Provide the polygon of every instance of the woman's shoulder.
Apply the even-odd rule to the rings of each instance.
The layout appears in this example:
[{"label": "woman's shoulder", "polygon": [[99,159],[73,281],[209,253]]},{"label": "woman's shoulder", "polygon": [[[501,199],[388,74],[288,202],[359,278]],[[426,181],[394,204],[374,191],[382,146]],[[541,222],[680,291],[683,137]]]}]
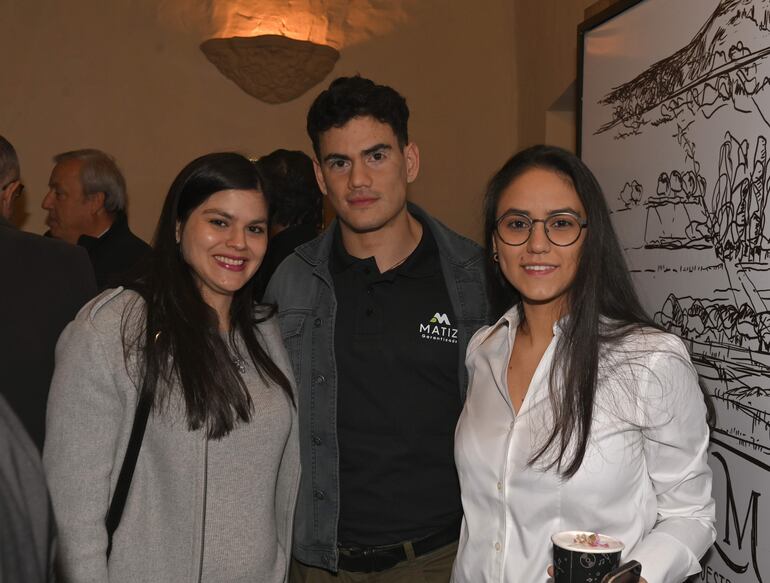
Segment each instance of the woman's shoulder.
[{"label": "woman's shoulder", "polygon": [[486,325],[477,330],[472,336],[468,344],[467,353],[470,354],[478,349],[493,332],[496,325]]},{"label": "woman's shoulder", "polygon": [[136,292],[119,288],[104,291],[87,303],[64,329],[57,342],[56,355],[57,378],[61,379],[68,375],[68,383],[80,382],[83,376],[82,363],[89,362],[93,370],[110,368],[127,372],[126,365],[125,339],[134,339],[144,323],[144,319],[138,316],[143,313],[144,302]]},{"label": "woman's shoulder", "polygon": [[120,331],[127,320],[136,321],[144,315],[145,302],[141,295],[134,290],[118,287],[119,288],[108,289],[102,292],[83,306],[76,316],[74,321],[75,325],[85,326],[93,328],[100,332],[111,333],[116,330]]},{"label": "woman's shoulder", "polygon": [[677,335],[648,326],[641,325],[630,327],[620,335],[617,343],[619,348],[636,353],[640,353],[652,358],[656,358],[666,355],[689,358],[689,353],[684,343]]},{"label": "woman's shoulder", "polygon": [[666,384],[674,377],[679,378],[697,379],[697,373],[693,365],[687,346],[677,335],[648,326],[633,326],[624,331],[620,329],[614,339],[603,347],[600,359],[600,375],[617,379],[635,379],[634,385],[647,385],[650,381],[653,385]]},{"label": "woman's shoulder", "polygon": [[469,342],[466,354],[469,356],[475,352],[482,350],[490,339],[497,337],[501,332],[506,333],[509,328],[518,326],[519,318],[518,308],[514,306],[501,316],[494,324],[484,326],[477,330],[471,338]]},{"label": "woman's shoulder", "polygon": [[275,344],[283,345],[279,321],[276,310],[272,304],[258,304],[254,310],[254,316],[256,320],[256,329],[266,344],[270,345]]}]

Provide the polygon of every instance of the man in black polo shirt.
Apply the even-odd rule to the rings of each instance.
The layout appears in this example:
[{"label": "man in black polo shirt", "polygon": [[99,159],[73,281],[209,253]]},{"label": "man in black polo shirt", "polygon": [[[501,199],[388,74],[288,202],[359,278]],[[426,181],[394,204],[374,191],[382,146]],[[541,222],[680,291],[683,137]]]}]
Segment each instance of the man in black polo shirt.
[{"label": "man in black polo shirt", "polygon": [[264,298],[278,304],[283,335],[291,357],[299,391],[300,434],[303,471],[295,521],[292,582],[356,581],[401,582],[448,582],[451,572],[462,513],[453,453],[454,428],[464,400],[467,380],[464,364],[465,348],[472,333],[488,319],[481,250],[476,244],[456,234],[406,200],[407,187],[419,172],[419,150],[407,135],[408,108],[404,99],[393,89],[359,77],[337,79],[315,100],[308,115],[308,132],[313,143],[317,181],[339,217],[320,237],[300,247],[277,269]]}]

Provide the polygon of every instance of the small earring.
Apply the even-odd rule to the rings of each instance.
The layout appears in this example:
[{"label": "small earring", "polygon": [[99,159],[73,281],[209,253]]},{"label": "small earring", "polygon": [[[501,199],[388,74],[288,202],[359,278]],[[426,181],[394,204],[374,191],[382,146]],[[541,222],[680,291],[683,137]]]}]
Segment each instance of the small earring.
[{"label": "small earring", "polygon": [[492,257],[493,261],[497,263],[498,261],[498,253],[496,252],[494,252]]}]

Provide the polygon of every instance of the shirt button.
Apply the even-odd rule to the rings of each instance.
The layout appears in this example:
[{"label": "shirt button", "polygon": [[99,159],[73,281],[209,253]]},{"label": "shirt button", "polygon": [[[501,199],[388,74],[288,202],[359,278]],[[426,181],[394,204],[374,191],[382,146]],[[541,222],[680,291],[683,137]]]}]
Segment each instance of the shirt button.
[{"label": "shirt button", "polygon": [[514,422],[512,420],[509,426],[509,429],[512,430],[513,430],[514,426]]},{"label": "shirt button", "polygon": [[316,318],[314,321],[314,327],[320,327],[322,324],[322,319],[320,318]]},{"label": "shirt button", "polygon": [[318,489],[314,491],[314,497],[318,500],[323,500],[325,497],[325,492],[322,490]]},{"label": "shirt button", "polygon": [[370,296],[373,292],[373,286],[371,285],[367,285],[366,290],[367,294],[370,294]]},{"label": "shirt button", "polygon": [[312,439],[313,444],[317,445],[317,446],[322,444],[322,439],[318,436],[313,436]]},{"label": "shirt button", "polygon": [[321,384],[325,382],[325,376],[321,374],[320,374],[315,377],[314,382],[316,384]]},{"label": "shirt button", "polygon": [[502,482],[498,481],[497,483],[497,487],[498,491],[501,491],[503,488]]},{"label": "shirt button", "polygon": [[502,547],[501,548],[501,544],[498,542],[496,542],[495,545],[495,550],[498,552],[500,552]]},{"label": "shirt button", "polygon": [[367,316],[371,316],[374,312],[374,309],[370,307],[366,309],[366,314]]}]

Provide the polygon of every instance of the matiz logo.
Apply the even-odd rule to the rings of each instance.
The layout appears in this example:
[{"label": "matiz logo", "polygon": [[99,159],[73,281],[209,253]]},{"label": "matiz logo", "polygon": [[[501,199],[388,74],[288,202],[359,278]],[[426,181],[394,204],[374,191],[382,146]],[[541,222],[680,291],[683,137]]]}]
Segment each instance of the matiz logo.
[{"label": "matiz logo", "polygon": [[438,313],[437,311],[427,324],[419,324],[419,331],[421,338],[429,340],[434,340],[451,343],[457,343],[458,328],[452,327],[448,316],[444,313]]}]

